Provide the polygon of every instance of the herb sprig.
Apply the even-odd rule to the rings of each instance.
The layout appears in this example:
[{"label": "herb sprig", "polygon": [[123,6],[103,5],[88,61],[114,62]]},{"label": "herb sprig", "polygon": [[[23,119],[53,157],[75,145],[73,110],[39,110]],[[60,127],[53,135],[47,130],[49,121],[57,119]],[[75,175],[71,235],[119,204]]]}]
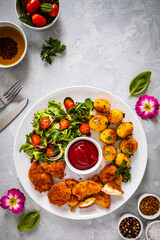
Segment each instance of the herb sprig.
[{"label": "herb sprig", "polygon": [[44,60],[51,65],[52,61],[51,57],[53,56],[57,56],[57,53],[61,54],[64,53],[65,49],[66,49],[66,45],[61,45],[61,42],[59,40],[55,39],[54,40],[51,36],[48,41],[47,39],[46,41],[46,45],[43,44],[41,53],[40,57],[41,55],[42,60]]}]

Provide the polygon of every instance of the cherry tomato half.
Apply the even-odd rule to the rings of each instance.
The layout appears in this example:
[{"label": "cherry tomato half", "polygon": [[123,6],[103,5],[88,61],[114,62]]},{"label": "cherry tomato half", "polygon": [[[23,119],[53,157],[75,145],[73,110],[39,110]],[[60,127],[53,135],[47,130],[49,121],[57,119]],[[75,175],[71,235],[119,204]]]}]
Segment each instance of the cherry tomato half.
[{"label": "cherry tomato half", "polygon": [[82,124],[79,129],[82,134],[85,135],[89,134],[90,130],[90,126],[87,124]]},{"label": "cherry tomato half", "polygon": [[31,140],[32,145],[36,145],[40,144],[39,140],[42,138],[38,135],[32,135]]},{"label": "cherry tomato half", "polygon": [[59,122],[59,126],[60,130],[63,130],[68,128],[70,124],[68,120],[64,119],[61,119],[60,124]]},{"label": "cherry tomato half", "polygon": [[52,17],[56,17],[59,11],[59,8],[57,4],[55,3],[52,4],[53,8],[52,11],[49,12],[49,15]]},{"label": "cherry tomato half", "polygon": [[46,152],[46,156],[50,158],[55,156],[57,154],[53,152],[51,148],[47,148]]},{"label": "cherry tomato half", "polygon": [[38,10],[40,6],[40,2],[37,0],[31,0],[27,3],[26,8],[26,10],[30,13],[34,13]]},{"label": "cherry tomato half", "polygon": [[65,104],[64,104],[66,109],[68,110],[69,109],[72,107],[74,107],[76,104],[70,99],[66,99]]},{"label": "cherry tomato half", "polygon": [[44,17],[39,14],[34,14],[32,17],[32,21],[36,26],[41,27],[42,27],[46,26],[47,22],[48,21],[44,18],[46,17]]},{"label": "cherry tomato half", "polygon": [[42,129],[46,129],[47,128],[51,125],[51,121],[47,118],[42,118],[40,121],[40,126]]}]

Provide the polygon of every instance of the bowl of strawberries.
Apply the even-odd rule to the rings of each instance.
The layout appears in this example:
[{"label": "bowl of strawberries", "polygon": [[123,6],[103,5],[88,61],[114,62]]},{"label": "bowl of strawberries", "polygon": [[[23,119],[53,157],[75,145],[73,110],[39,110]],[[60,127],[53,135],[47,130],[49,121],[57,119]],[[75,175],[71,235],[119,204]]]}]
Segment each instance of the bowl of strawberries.
[{"label": "bowl of strawberries", "polygon": [[59,16],[60,10],[60,0],[16,0],[16,12],[19,19],[24,25],[32,29],[39,30],[43,30],[48,28],[52,26],[57,20]]}]

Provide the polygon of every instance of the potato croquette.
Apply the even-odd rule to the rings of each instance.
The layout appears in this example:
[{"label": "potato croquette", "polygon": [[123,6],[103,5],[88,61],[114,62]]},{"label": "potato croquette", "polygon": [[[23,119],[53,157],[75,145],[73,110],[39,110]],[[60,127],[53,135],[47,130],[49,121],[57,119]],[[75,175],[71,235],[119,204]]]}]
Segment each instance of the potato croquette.
[{"label": "potato croquette", "polygon": [[87,197],[100,191],[102,187],[101,184],[99,184],[91,180],[86,180],[88,181],[82,181],[78,183],[74,186],[72,190],[72,194],[78,197],[78,200],[81,200]]},{"label": "potato croquette", "polygon": [[64,171],[66,164],[65,162],[53,162],[49,164],[46,162],[41,165],[41,166],[46,172],[50,174],[56,178],[61,179],[64,177]]},{"label": "potato croquette", "polygon": [[70,199],[68,200],[68,204],[71,208],[72,213],[74,210],[75,212],[76,207],[79,203],[78,198],[75,196],[71,195]]},{"label": "potato croquette", "polygon": [[128,136],[132,134],[133,128],[133,124],[129,122],[124,122],[122,123],[118,126],[116,131],[118,136],[122,138],[126,138]]},{"label": "potato croquette", "polygon": [[116,148],[112,145],[106,145],[103,149],[103,154],[104,158],[108,161],[113,161],[115,158],[117,152]]},{"label": "potato croquette", "polygon": [[103,192],[110,195],[120,196],[124,194],[124,193],[120,187],[121,186],[116,185],[115,183],[109,182],[107,183],[106,183],[102,189]]},{"label": "potato croquette", "polygon": [[115,184],[120,185],[123,179],[123,177],[121,173],[120,176],[115,178],[114,180]]},{"label": "potato croquette", "polygon": [[93,195],[96,199],[95,203],[100,206],[105,208],[109,208],[110,206],[110,196],[107,194],[101,191]]},{"label": "potato croquette", "polygon": [[119,110],[115,109],[117,110],[111,110],[108,115],[108,120],[111,124],[115,124],[121,122],[123,118],[123,112]]},{"label": "potato croquette", "polygon": [[65,183],[68,189],[69,187],[71,190],[72,193],[72,190],[75,184],[76,185],[78,182],[76,180],[72,179],[65,179]]},{"label": "potato croquette", "polygon": [[94,101],[94,107],[97,112],[104,113],[108,112],[110,108],[110,102],[104,99],[98,99]]},{"label": "potato croquette", "polygon": [[63,182],[59,182],[61,183],[58,183],[52,186],[47,195],[48,195],[48,198],[51,204],[56,205],[60,207],[65,204],[65,203],[69,201],[71,193],[71,189],[68,189],[65,183]]},{"label": "potato croquette", "polygon": [[29,170],[28,175],[29,178],[33,185],[35,186],[35,190],[39,191],[40,193],[43,192],[44,192],[50,189],[53,184],[53,181],[51,175],[45,172],[39,164],[35,162],[33,162]]},{"label": "potato croquette", "polygon": [[108,129],[110,128],[106,129],[102,132],[101,131],[100,138],[104,143],[108,144],[112,144],[116,142],[116,138],[117,138],[116,132],[112,129]]},{"label": "potato croquette", "polygon": [[102,115],[97,115],[93,117],[92,117],[89,122],[90,129],[98,132],[103,131],[105,128],[106,130],[106,128],[108,124],[108,120],[106,116]]},{"label": "potato croquette", "polygon": [[128,154],[132,154],[136,152],[138,147],[138,143],[135,139],[131,138],[126,138],[128,139],[124,139],[121,143],[120,146],[120,150],[124,153]]},{"label": "potato croquette", "polygon": [[121,152],[117,154],[115,159],[115,163],[119,166],[127,167],[130,163],[130,159],[128,155],[124,153],[121,153]]},{"label": "potato croquette", "polygon": [[86,208],[90,207],[95,203],[96,199],[95,197],[90,197],[86,199],[78,204],[78,207],[81,208]]},{"label": "potato croquette", "polygon": [[116,173],[117,167],[113,165],[106,165],[102,170],[99,176],[100,179],[104,184],[110,181],[113,181],[116,176],[115,171]]}]

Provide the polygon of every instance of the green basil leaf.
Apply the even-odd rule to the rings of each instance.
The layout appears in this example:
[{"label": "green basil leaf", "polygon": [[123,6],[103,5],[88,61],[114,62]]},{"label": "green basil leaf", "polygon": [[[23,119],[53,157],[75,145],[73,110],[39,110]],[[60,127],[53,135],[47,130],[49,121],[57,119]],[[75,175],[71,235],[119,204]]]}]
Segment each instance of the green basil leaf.
[{"label": "green basil leaf", "polygon": [[104,151],[104,154],[109,156],[111,154],[107,151]]},{"label": "green basil leaf", "polygon": [[148,85],[150,79],[151,73],[150,71],[145,71],[147,72],[143,72],[136,76],[131,82],[129,87],[130,95],[127,97],[130,97],[132,95],[136,95],[140,93],[145,90]]},{"label": "green basil leaf", "polygon": [[23,14],[25,15],[21,15],[19,18],[19,20],[26,24],[30,25],[31,26],[35,26],[33,22],[32,21],[31,17],[27,15]]},{"label": "green basil leaf", "polygon": [[36,212],[38,211],[33,211],[26,213],[20,220],[20,221],[17,227],[19,231],[24,232],[22,231],[27,231],[34,228],[38,223],[40,219],[40,212],[42,211]]},{"label": "green basil leaf", "polygon": [[86,98],[85,100],[85,104],[86,106],[90,111],[91,113],[93,109],[93,103],[90,98]]},{"label": "green basil leaf", "polygon": [[23,0],[17,0],[17,6],[19,10],[20,14],[24,14],[26,10]]},{"label": "green basil leaf", "polygon": [[41,12],[42,11],[44,12],[48,12],[52,11],[53,7],[52,4],[48,3],[44,3],[40,5]]}]

